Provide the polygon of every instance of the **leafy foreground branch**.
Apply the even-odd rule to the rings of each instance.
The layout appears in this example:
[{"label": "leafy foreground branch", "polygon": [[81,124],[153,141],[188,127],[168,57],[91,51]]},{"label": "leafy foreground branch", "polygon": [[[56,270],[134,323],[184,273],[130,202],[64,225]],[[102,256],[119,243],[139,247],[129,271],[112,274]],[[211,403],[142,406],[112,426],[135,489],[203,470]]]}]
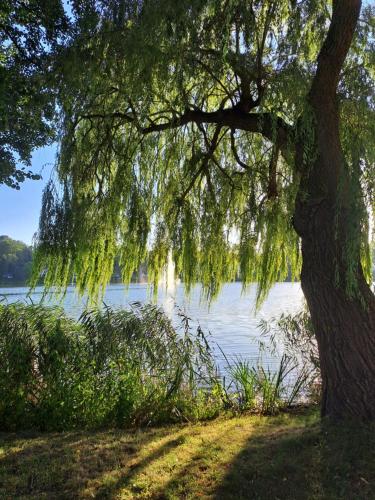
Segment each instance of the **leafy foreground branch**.
[{"label": "leafy foreground branch", "polygon": [[12,430],[31,428],[46,430],[64,430],[80,427],[117,426],[143,426],[168,422],[186,422],[213,418],[225,410],[241,411],[246,410],[268,414],[276,413],[280,408],[292,405],[301,398],[311,380],[311,371],[299,370],[294,356],[283,355],[277,372],[251,366],[241,359],[229,365],[227,379],[220,380],[210,346],[200,328],[193,334],[187,317],[181,314],[181,326],[176,330],[160,308],[152,305],[133,304],[131,310],[114,310],[108,307],[83,313],[78,321],[68,318],[61,309],[19,303],[0,306],[0,428]]}]

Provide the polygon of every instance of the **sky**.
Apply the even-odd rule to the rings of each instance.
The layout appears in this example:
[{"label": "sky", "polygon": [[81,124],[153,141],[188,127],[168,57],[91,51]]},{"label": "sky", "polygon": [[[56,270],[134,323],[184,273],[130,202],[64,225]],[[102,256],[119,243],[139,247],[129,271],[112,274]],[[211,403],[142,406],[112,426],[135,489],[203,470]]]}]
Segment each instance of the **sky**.
[{"label": "sky", "polygon": [[50,177],[56,154],[57,148],[55,144],[51,146],[42,148],[35,151],[32,158],[32,166],[31,171],[42,174],[42,180],[37,181],[33,180],[27,180],[20,184],[21,188],[19,191],[0,184],[0,235],[7,235],[14,239],[20,240],[28,244],[32,243],[32,238],[38,227],[39,217],[43,190]]}]

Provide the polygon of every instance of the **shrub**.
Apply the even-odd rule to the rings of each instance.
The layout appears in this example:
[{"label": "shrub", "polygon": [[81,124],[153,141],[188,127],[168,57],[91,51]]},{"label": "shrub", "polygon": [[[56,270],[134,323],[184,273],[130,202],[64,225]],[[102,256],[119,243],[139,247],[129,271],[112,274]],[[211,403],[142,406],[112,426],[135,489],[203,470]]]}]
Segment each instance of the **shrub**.
[{"label": "shrub", "polygon": [[11,304],[13,305],[0,305],[0,425],[2,429],[20,428],[38,425],[43,428],[69,425],[72,417],[82,374],[79,368],[82,355],[80,330],[79,325],[65,316],[59,308],[49,309],[34,305]]},{"label": "shrub", "polygon": [[221,400],[211,389],[214,367],[209,346],[200,329],[193,335],[187,318],[182,316],[182,331],[176,331],[170,321],[160,309],[152,305],[133,304],[131,310],[115,310],[109,307],[83,313],[78,322],[67,317],[61,308],[18,304],[0,305],[0,425],[2,429],[36,428],[47,429],[65,429],[77,427],[95,427],[105,425],[143,425],[174,421],[213,417],[220,410]]}]

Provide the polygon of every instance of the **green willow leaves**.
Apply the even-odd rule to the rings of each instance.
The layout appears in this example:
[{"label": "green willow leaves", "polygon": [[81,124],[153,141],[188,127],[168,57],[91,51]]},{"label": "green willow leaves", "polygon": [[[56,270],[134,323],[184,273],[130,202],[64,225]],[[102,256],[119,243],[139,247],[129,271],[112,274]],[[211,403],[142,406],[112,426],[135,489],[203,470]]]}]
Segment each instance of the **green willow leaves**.
[{"label": "green willow leaves", "polygon": [[[291,222],[299,179],[298,169],[294,162],[294,148],[300,134],[310,134],[305,104],[318,53],[329,23],[330,12],[326,2],[315,0],[304,2],[283,1],[181,0],[123,1],[73,2],[74,34],[65,49],[57,55],[61,124],[61,142],[57,167],[59,186],[48,185],[44,196],[34,270],[34,282],[44,272],[46,286],[59,285],[63,290],[74,276],[79,290],[97,298],[109,280],[115,255],[120,252],[124,280],[128,283],[134,270],[147,259],[150,279],[156,286],[171,255],[177,273],[188,287],[200,281],[208,298],[214,296],[223,282],[239,277],[245,285],[258,281],[258,305],[274,281],[298,276],[301,262],[299,241]],[[342,131],[347,157],[358,180],[359,192],[365,194],[364,206],[373,205],[374,147],[370,130],[374,129],[373,42],[373,11],[369,6],[363,12],[354,48],[346,64],[340,95],[345,122],[354,124]],[[368,239],[367,211],[363,213],[364,254]]]}]

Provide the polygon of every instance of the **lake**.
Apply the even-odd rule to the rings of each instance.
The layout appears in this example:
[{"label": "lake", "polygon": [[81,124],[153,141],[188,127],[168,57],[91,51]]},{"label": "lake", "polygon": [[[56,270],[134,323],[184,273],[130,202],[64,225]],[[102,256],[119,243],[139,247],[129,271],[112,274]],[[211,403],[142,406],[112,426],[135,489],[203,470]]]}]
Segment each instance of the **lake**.
[{"label": "lake", "polygon": [[[201,299],[201,288],[197,285],[193,290],[188,298],[181,283],[167,288],[161,287],[158,294],[157,302],[175,323],[178,319],[176,305],[182,309],[192,320],[194,327],[198,322],[205,333],[210,332],[219,366],[224,367],[225,362],[217,344],[229,358],[240,356],[255,362],[258,358],[259,350],[259,331],[258,326],[261,319],[268,320],[283,313],[295,313],[301,308],[303,301],[303,294],[299,283],[279,283],[275,284],[259,311],[255,314],[254,307],[255,303],[256,285],[251,285],[246,291],[242,293],[242,284],[237,282],[224,285],[217,299],[210,304]],[[147,284],[132,284],[127,288],[120,284],[111,284],[107,289],[104,298],[106,304],[115,307],[126,307],[132,302],[150,302],[151,300]],[[70,316],[78,317],[85,306],[86,299],[77,296],[74,287],[70,287],[62,303],[63,307]],[[23,301],[27,300],[28,289],[24,287],[11,287],[9,288],[0,288],[0,297],[5,296],[8,302]],[[43,287],[38,287],[29,297],[35,303],[41,302]],[[272,369],[276,361],[273,357],[269,356],[262,361]],[[56,299],[44,299],[47,304],[56,303]]]}]

